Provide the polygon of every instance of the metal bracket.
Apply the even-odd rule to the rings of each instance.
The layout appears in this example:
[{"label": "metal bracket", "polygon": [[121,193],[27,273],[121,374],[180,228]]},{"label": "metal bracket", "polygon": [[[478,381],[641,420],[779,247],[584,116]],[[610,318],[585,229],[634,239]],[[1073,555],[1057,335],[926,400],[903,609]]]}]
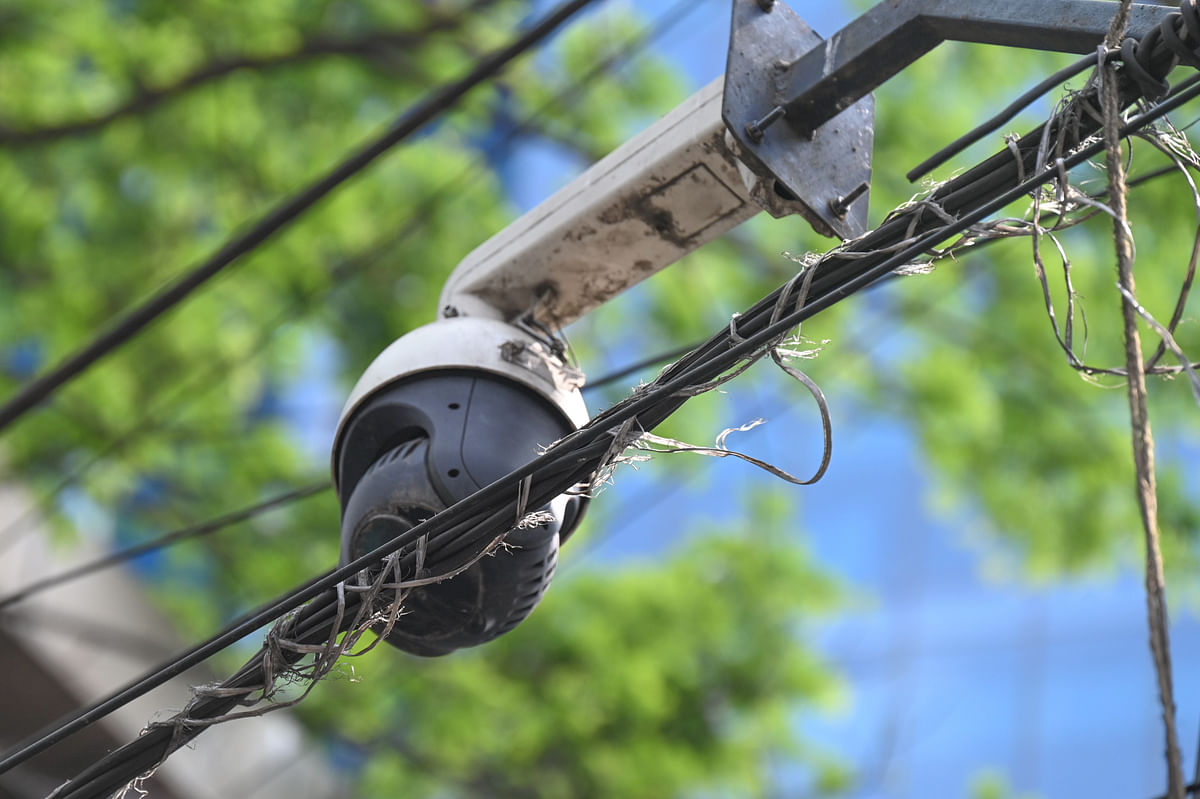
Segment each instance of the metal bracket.
[{"label": "metal bracket", "polygon": [[[796,196],[804,206],[803,214],[819,231],[823,226],[846,238],[864,232],[873,140],[873,104],[869,93],[945,40],[1084,54],[1093,51],[1104,39],[1114,12],[1113,4],[1091,0],[892,0],[880,3],[827,40],[821,40],[786,4],[768,0],[734,0],[722,116],[737,144],[741,157],[777,179],[776,189]],[[1134,3],[1127,35],[1140,38],[1176,10],[1166,6]]]},{"label": "metal bracket", "polygon": [[775,125],[787,112],[778,99],[787,67],[821,44],[823,40],[785,4],[759,0],[734,0],[721,116],[737,145],[737,155],[759,173],[774,176],[774,192],[785,199],[798,201],[798,211],[819,233],[849,239],[866,232],[873,140],[874,105],[872,97],[863,98],[814,133],[803,136],[787,125]]},{"label": "metal bracket", "polygon": [[[1084,54],[1091,52],[1102,42],[1115,12],[1114,4],[1090,0],[891,0],[878,5],[796,60],[781,65],[777,74],[778,100],[789,127],[801,135],[811,135],[855,101],[863,97],[945,40]],[[1139,39],[1177,9],[1165,6],[1134,3],[1127,34]]]}]

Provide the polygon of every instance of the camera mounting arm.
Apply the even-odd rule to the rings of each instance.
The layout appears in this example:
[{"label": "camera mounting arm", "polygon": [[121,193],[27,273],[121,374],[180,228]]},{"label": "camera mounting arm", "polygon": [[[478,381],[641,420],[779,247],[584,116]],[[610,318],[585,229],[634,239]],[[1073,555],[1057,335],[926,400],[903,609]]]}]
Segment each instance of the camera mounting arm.
[{"label": "camera mounting arm", "polygon": [[[540,321],[561,327],[765,209],[775,217],[801,213],[821,234],[849,238],[866,231],[866,198],[860,190],[851,203],[844,198],[856,186],[869,184],[873,129],[873,103],[870,97],[860,100],[777,165],[772,158],[743,158],[743,146],[726,130],[729,78],[714,81],[467,256],[448,279],[439,303],[442,315],[483,315],[510,321],[534,309]],[[821,38],[782,4],[769,18],[776,58],[796,57],[820,44]],[[731,66],[739,57],[730,50]]]},{"label": "camera mounting arm", "polygon": [[[763,169],[754,172],[742,162],[722,120],[722,83],[719,79],[693,95],[658,122],[611,153],[546,201],[508,226],[467,256],[448,279],[439,302],[442,316],[485,316],[510,321],[534,309],[539,320],[560,328],[765,209],[777,217],[806,211],[804,204],[785,191],[779,193],[774,175]],[[824,227],[826,235],[852,236],[865,230],[865,214]],[[866,143],[862,177],[868,180],[871,131],[870,99],[857,137]]]},{"label": "camera mounting arm", "polygon": [[[1082,52],[1102,42],[1114,5],[1094,0],[888,0],[825,42],[788,8],[771,0],[734,0],[727,73],[471,253],[453,272],[442,291],[440,319],[400,338],[377,358],[353,389],[334,436],[333,471],[342,506],[343,561],[351,560],[494,482],[585,422],[588,415],[579,390],[583,377],[566,363],[562,349],[524,321],[561,327],[758,213],[800,214],[820,233],[848,238],[865,232],[873,137],[873,88],[946,38]],[[416,588],[387,640],[413,654],[436,655],[483,643],[511,629],[533,611],[553,576],[558,550],[583,515],[587,497],[568,492],[521,518],[509,535],[510,547],[441,582]],[[1144,34],[1171,13],[1166,7],[1136,5],[1131,33]],[[451,559],[424,564],[434,572],[463,565]]]},{"label": "camera mounting arm", "polygon": [[[1113,4],[1093,0],[886,0],[824,41],[785,4],[767,0],[734,0],[726,73],[468,255],[447,280],[440,300],[441,316],[467,315],[513,320],[533,310],[539,321],[561,327],[765,209],[777,218],[798,212],[821,234],[849,238],[865,232],[873,140],[873,90],[941,42],[952,40],[1087,54],[1102,41],[1113,16]],[[1134,5],[1128,34],[1141,37],[1173,11],[1169,7],[1140,3]]]}]

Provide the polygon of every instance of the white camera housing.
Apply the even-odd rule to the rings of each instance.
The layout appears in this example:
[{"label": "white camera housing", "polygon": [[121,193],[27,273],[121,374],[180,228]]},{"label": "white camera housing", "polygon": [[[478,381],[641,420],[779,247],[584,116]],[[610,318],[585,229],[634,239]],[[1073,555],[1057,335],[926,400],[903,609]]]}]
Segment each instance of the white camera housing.
[{"label": "white camera housing", "polygon": [[[354,389],[340,419],[333,452],[333,474],[342,507],[342,562],[348,562],[380,547],[425,520],[536,458],[541,450],[586,423],[588,417],[579,389],[583,376],[566,364],[551,340],[497,319],[454,317],[428,324],[398,339],[373,362]],[[543,511],[541,522],[511,530],[505,538],[507,546],[444,581],[412,590],[387,641],[412,654],[432,656],[483,643],[513,628],[534,610],[555,572],[559,546],[578,524],[587,502],[586,497],[563,495],[532,511]],[[458,571],[459,563],[441,562],[434,551],[423,564],[423,577]]]},{"label": "white camera housing", "polygon": [[346,422],[365,399],[387,386],[417,373],[438,370],[466,369],[486,372],[510,379],[531,389],[554,404],[577,429],[587,423],[589,416],[580,391],[583,382],[582,375],[557,362],[544,343],[522,328],[496,319],[479,317],[458,316],[438,320],[409,332],[388,346],[368,367],[353,388],[342,410],[335,435],[333,472],[336,487],[338,478],[336,459]]}]

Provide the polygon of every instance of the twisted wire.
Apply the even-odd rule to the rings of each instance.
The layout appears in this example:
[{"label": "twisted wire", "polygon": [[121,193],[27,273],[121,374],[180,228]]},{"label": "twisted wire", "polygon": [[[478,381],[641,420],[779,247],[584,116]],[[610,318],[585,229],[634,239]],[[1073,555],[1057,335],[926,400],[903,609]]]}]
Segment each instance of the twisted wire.
[{"label": "twisted wire", "polygon": [[[511,528],[521,499],[535,508],[601,472],[608,461],[619,456],[635,430],[652,430],[683,404],[697,386],[717,380],[739,366],[768,352],[791,328],[933,249],[938,243],[968,230],[1012,201],[1057,178],[1059,165],[1038,168],[1036,159],[1041,128],[1018,141],[1018,159],[1006,149],[937,190],[927,200],[898,210],[873,232],[825,255],[813,268],[809,297],[802,305],[779,288],[741,315],[735,341],[727,327],[662,373],[658,378],[549,448],[541,457],[359,558],[314,579],[101,702],[85,709],[48,733],[0,759],[1,773],[273,620],[297,610],[295,639],[314,644],[326,640],[354,597],[340,596],[335,586],[397,553],[405,574],[415,568],[418,551],[424,552],[433,573],[448,571],[469,561]],[[153,730],[115,751],[78,777],[62,795],[76,799],[101,795],[97,786],[119,787],[160,761],[168,740]],[[1097,128],[1088,118],[1059,115],[1048,124],[1069,155],[1062,157],[1062,168],[1073,168],[1101,151],[1103,144],[1091,136]],[[1120,135],[1129,135],[1200,94],[1200,86],[1194,81],[1176,88],[1170,98],[1124,123]],[[257,660],[232,679],[262,681]],[[1136,86],[1121,86],[1122,102],[1127,105],[1141,96]],[[427,545],[414,551],[414,545],[423,539]],[[230,710],[215,706],[214,716]],[[209,698],[214,704],[232,700]],[[528,491],[519,487],[528,479]]]},{"label": "twisted wire", "polygon": [[1195,0],[1181,0],[1179,10],[1169,14],[1140,40],[1127,36],[1115,49],[1102,48],[1059,70],[1024,93],[998,113],[943,148],[906,173],[907,180],[914,182],[990,134],[1015,117],[1020,111],[1055,87],[1091,68],[1102,66],[1115,58],[1124,64],[1123,76],[1135,84],[1143,97],[1152,101],[1160,100],[1170,92],[1170,85],[1166,80],[1167,75],[1181,63],[1200,70],[1200,11]]},{"label": "twisted wire", "polygon": [[[47,736],[6,756],[0,763],[1,772],[150,689],[266,623],[297,610],[293,639],[318,643],[338,633],[351,599],[336,587],[359,572],[397,553],[405,571],[415,567],[420,552],[441,568],[464,564],[509,530],[521,504],[537,506],[592,477],[623,450],[634,430],[652,430],[692,396],[696,387],[720,381],[730,372],[770,351],[791,328],[935,248],[941,242],[971,228],[1008,204],[1100,152],[1104,145],[1094,137],[1100,123],[1073,107],[996,155],[933,192],[928,198],[897,210],[874,231],[831,252],[813,266],[808,301],[800,302],[783,286],[741,315],[734,336],[727,327],[662,373],[659,378],[548,449],[544,455],[362,557],[313,580],[103,702],[98,703]],[[115,752],[82,775],[63,796],[96,796],[100,783],[118,786],[160,760],[162,742],[150,732]],[[1168,92],[1167,99],[1127,121],[1118,132],[1126,137],[1200,94],[1200,82],[1193,78]],[[1145,96],[1136,78],[1126,73],[1120,87],[1120,102],[1124,107]],[[1057,144],[1058,157],[1048,166],[1039,158],[1044,133]],[[257,659],[232,678],[261,680]],[[426,547],[411,548],[422,539]]]}]

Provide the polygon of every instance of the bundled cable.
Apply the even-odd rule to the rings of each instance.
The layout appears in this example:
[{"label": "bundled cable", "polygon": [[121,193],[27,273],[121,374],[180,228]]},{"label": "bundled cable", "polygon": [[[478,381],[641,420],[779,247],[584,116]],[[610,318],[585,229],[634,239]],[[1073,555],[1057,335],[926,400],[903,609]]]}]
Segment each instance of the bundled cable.
[{"label": "bundled cable", "polygon": [[[603,56],[583,74],[517,120],[508,123],[496,143],[502,145],[531,130],[549,110],[573,106],[598,76],[629,61],[669,32],[702,5],[690,0],[680,0],[664,12],[654,24]],[[470,185],[481,182],[486,159],[480,157],[441,184],[412,211],[398,230],[365,251],[335,266],[330,274],[335,290],[349,284],[352,278],[369,270],[381,257],[427,226],[438,204],[451,197],[462,195]],[[48,512],[63,492],[80,481],[85,474],[154,429],[167,410],[164,402],[146,410],[124,431],[110,440],[93,456],[71,471],[30,510],[0,530],[0,552],[5,548],[36,514]],[[283,311],[266,324],[253,345],[243,355],[209,363],[206,368],[174,386],[169,399],[187,395],[193,403],[198,395],[195,388],[212,382],[214,376],[226,373],[259,355],[271,341],[271,333],[294,313],[308,313],[317,301],[328,302],[328,294],[312,289],[290,299]],[[636,363],[619,371],[590,381],[583,389],[585,393],[617,380],[645,366]],[[687,352],[692,347],[683,347],[658,355],[652,364],[664,363]],[[0,610],[11,604],[12,597],[0,598]],[[168,534],[164,543],[171,544],[184,539]],[[206,527],[220,520],[213,520],[193,527]],[[82,568],[73,570],[70,579],[80,575]],[[34,594],[45,590],[40,582]],[[62,584],[57,578],[51,578],[54,584]],[[153,551],[157,546],[141,551]]]},{"label": "bundled cable", "polygon": [[1200,69],[1200,25],[1200,11],[1193,0],[1182,0],[1179,11],[1168,15],[1142,39],[1126,38],[1118,49],[1100,50],[1067,66],[1040,82],[993,116],[939,151],[908,172],[906,176],[910,181],[915,181],[986,136],[994,133],[1035,100],[1065,81],[1087,70],[1117,59],[1126,64],[1126,72],[1148,100],[1159,100],[1170,90],[1164,77],[1180,63]]},{"label": "bundled cable", "polygon": [[0,431],[6,428],[69,382],[139,334],[143,329],[182,302],[193,292],[297,219],[324,197],[453,106],[472,89],[491,79],[508,64],[557,29],[561,24],[596,0],[568,0],[504,47],[481,58],[467,75],[442,87],[405,113],[381,134],[353,152],[298,193],[282,201],[254,224],[235,236],[207,260],[190,270],[144,302],[126,312],[111,326],[46,372],[28,383],[0,406]]},{"label": "bundled cable", "polygon": [[[204,690],[180,716],[148,728],[142,736],[115,751],[61,787],[55,797],[102,797],[137,778],[244,701],[250,692],[269,699],[278,670],[292,668],[307,655],[330,652],[343,632],[358,633],[364,620],[385,620],[398,609],[402,591],[418,575],[450,576],[496,547],[527,508],[538,508],[579,483],[592,481],[619,459],[622,453],[696,394],[715,387],[775,350],[789,331],[798,324],[972,228],[1013,201],[1057,179],[1104,148],[1095,137],[1100,121],[1094,89],[1079,95],[1049,122],[925,197],[896,210],[877,229],[827,254],[667,369],[658,378],[549,448],[542,456],[374,550],[314,580],[247,617],[220,634],[0,760],[0,771],[6,770],[271,621],[284,617],[256,656],[227,681]],[[1119,132],[1126,137],[1200,94],[1200,81],[1193,77],[1165,94],[1165,99],[1127,120]],[[1147,43],[1144,58],[1160,82],[1179,59],[1168,49]],[[1145,96],[1141,80],[1126,69],[1119,89],[1124,108]],[[379,574],[397,575],[393,583],[376,583]],[[385,591],[348,590],[378,584]],[[1190,43],[1200,47],[1200,37],[1187,33]]]}]

